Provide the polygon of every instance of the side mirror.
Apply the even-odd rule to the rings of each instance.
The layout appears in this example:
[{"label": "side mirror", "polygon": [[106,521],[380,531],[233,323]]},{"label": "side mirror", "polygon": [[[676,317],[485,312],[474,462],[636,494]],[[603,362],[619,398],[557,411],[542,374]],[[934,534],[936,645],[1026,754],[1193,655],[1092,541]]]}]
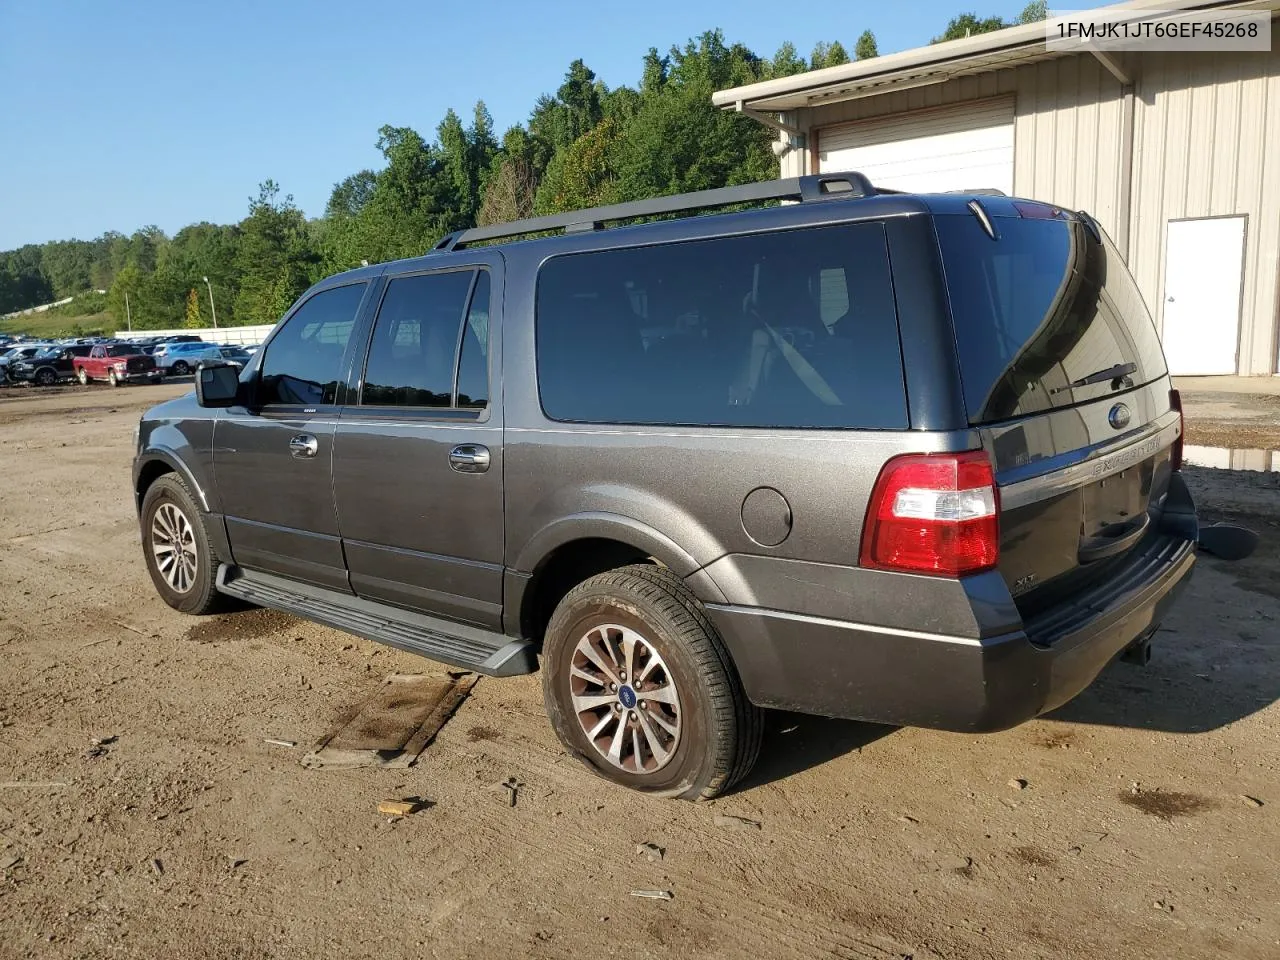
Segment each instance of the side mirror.
[{"label": "side mirror", "polygon": [[239,370],[234,365],[219,363],[201,365],[196,372],[195,385],[197,401],[200,406],[215,408],[235,405],[239,391]]}]

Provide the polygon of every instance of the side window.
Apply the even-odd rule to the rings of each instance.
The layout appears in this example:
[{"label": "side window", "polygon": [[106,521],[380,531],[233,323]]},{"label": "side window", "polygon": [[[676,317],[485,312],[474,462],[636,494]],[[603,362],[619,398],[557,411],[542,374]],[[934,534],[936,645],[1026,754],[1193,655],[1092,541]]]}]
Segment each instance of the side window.
[{"label": "side window", "polygon": [[353,328],[358,307],[367,287],[365,282],[325,290],[309,298],[278,332],[266,348],[261,365],[259,401],[262,405],[280,404],[311,405],[335,403],[338,383],[343,379],[342,361]]},{"label": "side window", "polygon": [[483,409],[488,403],[488,368],[490,283],[488,271],[482,271],[477,279],[462,335],[461,349],[458,372],[457,403],[458,408]]},{"label": "side window", "polygon": [[536,367],[542,408],[551,419],[578,422],[796,428],[905,429],[908,424],[900,342],[886,237],[880,222],[861,223],[566,255],[549,259],[539,272],[536,297]]},{"label": "side window", "polygon": [[448,408],[452,404],[459,331],[475,271],[466,270],[397,278],[390,282],[379,310],[366,363],[361,405]]}]

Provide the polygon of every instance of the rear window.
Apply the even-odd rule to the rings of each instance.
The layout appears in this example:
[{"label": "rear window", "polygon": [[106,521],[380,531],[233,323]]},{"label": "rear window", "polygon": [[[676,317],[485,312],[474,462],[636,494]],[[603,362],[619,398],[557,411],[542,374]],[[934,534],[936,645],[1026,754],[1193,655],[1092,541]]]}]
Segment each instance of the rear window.
[{"label": "rear window", "polygon": [[550,259],[540,270],[537,291],[537,371],[542,408],[551,419],[576,422],[800,428],[906,428],[907,413],[897,321],[884,230],[878,222],[567,255]]},{"label": "rear window", "polygon": [[[1105,233],[1100,244],[1079,221],[1007,218],[994,220],[1001,239],[992,241],[972,215],[950,215],[936,218],[950,298],[965,398],[971,424],[988,423],[1095,400],[1156,379],[1166,373],[1164,357],[1152,321],[1134,281]],[[1105,370],[1124,374],[1116,377],[1099,377]]]}]

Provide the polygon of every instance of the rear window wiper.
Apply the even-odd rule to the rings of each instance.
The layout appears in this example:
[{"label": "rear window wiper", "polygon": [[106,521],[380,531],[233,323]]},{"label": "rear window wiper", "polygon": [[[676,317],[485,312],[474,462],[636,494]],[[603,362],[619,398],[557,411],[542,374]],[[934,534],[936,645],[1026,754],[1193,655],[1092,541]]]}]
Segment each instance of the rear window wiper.
[{"label": "rear window wiper", "polygon": [[1054,394],[1070,389],[1108,381],[1112,381],[1112,390],[1119,389],[1130,375],[1137,371],[1137,363],[1129,362],[1115,365],[1109,368],[1097,371],[1073,381],[1066,385],[1052,389],[1049,393]]}]

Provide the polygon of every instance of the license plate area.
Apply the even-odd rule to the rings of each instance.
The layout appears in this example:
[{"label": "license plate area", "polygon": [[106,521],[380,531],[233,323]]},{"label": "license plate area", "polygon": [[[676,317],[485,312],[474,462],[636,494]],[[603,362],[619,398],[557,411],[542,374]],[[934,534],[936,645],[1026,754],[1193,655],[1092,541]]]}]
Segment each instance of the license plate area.
[{"label": "license plate area", "polygon": [[1088,484],[1081,490],[1081,541],[1107,535],[1119,527],[1127,527],[1147,512],[1152,485],[1154,458],[1149,458],[1137,464]]}]

